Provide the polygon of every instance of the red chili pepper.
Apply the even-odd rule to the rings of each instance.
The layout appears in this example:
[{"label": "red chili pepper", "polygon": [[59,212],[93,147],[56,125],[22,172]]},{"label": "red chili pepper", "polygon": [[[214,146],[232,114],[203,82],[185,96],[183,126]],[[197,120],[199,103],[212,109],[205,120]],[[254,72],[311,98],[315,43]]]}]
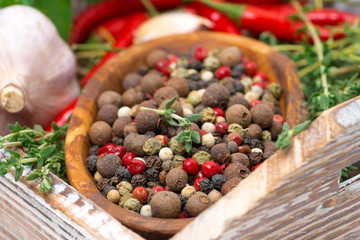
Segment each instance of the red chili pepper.
[{"label": "red chili pepper", "polygon": [[[67,123],[72,113],[74,108],[75,108],[78,98],[76,98],[72,103],[65,108],[57,115],[53,121],[54,122],[60,127]],[[45,131],[49,131],[53,132],[54,131],[52,127],[52,123],[50,123],[45,129]]]},{"label": "red chili pepper", "polygon": [[199,2],[194,2],[191,4],[186,6],[185,9],[189,10],[200,16],[204,17],[212,21],[214,25],[213,27],[209,28],[210,30],[214,31],[230,33],[239,35],[241,34],[239,29],[237,25],[229,18],[224,14],[206,5]]},{"label": "red chili pepper", "polygon": [[110,34],[111,34],[112,37],[116,39],[119,37],[119,33],[121,33],[124,27],[125,27],[130,16],[131,15],[122,15],[122,16],[111,19],[105,22],[99,26],[95,29],[95,34],[96,32],[97,36],[103,39],[106,39],[107,36],[104,36],[104,31],[105,31]]},{"label": "red chili pepper", "polygon": [[[281,0],[226,0],[229,2],[240,3],[244,4],[259,5],[257,6],[266,5],[266,6],[273,5],[278,5],[283,3],[287,1]],[[301,3],[306,3],[309,1],[305,0],[302,0]]]},{"label": "red chili pepper", "polygon": [[[251,31],[256,34],[259,34],[265,31],[268,31],[275,35],[279,40],[286,41],[301,41],[303,37],[306,37],[305,33],[301,31],[304,27],[304,24],[301,22],[294,22],[289,19],[274,12],[257,7],[249,5],[237,4],[224,4],[218,3],[208,0],[199,0],[199,1],[221,11],[236,21],[240,21],[239,22],[242,28],[247,29]],[[318,26],[319,36],[322,41],[328,40],[332,35],[330,30],[322,26]],[[344,33],[338,33],[333,37],[336,39],[344,36]]]},{"label": "red chili pepper", "polygon": [[[135,13],[130,16],[127,21],[127,25],[123,28],[117,39],[115,45],[114,43],[114,48],[118,48],[130,46],[133,42],[134,32],[142,22],[149,18],[148,17],[147,13],[142,12],[140,13]],[[81,86],[85,86],[85,85],[91,78],[102,66],[105,63],[114,56],[116,55],[116,52],[110,52],[103,57],[83,78],[80,83]]]},{"label": "red chili pepper", "polygon": [[[88,37],[91,32],[96,26],[105,21],[119,15],[124,14],[132,13],[138,11],[142,11],[146,9],[141,2],[141,0],[106,0],[93,5],[89,7],[84,11],[77,16],[73,22],[73,25],[70,38],[70,43],[81,43],[85,41]],[[150,0],[156,9],[161,10],[171,9],[179,6],[184,2],[181,0]]]}]

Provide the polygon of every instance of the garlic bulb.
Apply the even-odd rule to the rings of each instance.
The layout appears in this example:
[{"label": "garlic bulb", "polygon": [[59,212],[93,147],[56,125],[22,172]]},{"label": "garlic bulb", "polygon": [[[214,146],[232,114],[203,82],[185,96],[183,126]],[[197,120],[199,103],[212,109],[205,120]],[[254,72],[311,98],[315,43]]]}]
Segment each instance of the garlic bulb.
[{"label": "garlic bulb", "polygon": [[140,25],[135,34],[134,43],[136,44],[148,41],[153,39],[170,35],[186,33],[194,32],[200,30],[202,26],[210,28],[213,24],[210,20],[187,12],[179,12],[172,12],[161,14],[155,17],[151,18]]},{"label": "garlic bulb", "polygon": [[0,116],[0,135],[6,134],[9,130],[6,124],[13,124],[17,121],[21,124],[31,127],[35,124],[45,125],[49,124],[58,113],[75,99],[79,93],[79,86],[76,80],[76,62],[75,57],[69,46],[61,39],[53,23],[43,14],[39,11],[33,8],[25,6],[15,5],[0,10]]}]

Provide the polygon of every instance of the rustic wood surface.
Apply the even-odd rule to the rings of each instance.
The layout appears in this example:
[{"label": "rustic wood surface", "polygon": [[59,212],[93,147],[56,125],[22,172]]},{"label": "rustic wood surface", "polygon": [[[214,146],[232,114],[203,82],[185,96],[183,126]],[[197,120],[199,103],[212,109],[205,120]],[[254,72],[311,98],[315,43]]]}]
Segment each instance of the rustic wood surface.
[{"label": "rustic wood surface", "polygon": [[[14,176],[12,171],[3,177],[0,177],[0,239],[19,239],[23,240],[52,239],[82,239],[91,240],[125,239],[134,240],[143,238],[125,227],[114,218],[99,207],[90,200],[80,194],[72,187],[54,175],[50,174],[53,181],[54,189],[50,194],[41,194],[39,189],[40,185],[39,181],[26,182],[22,176],[18,182],[14,182]],[[0,161],[2,158],[2,152],[0,149]],[[29,173],[25,171],[23,177]]]},{"label": "rustic wood surface", "polygon": [[208,49],[218,47],[237,46],[241,48],[244,54],[257,62],[259,66],[259,71],[266,72],[271,82],[278,82],[282,85],[284,92],[280,104],[286,120],[292,126],[301,122],[307,118],[307,114],[300,85],[293,62],[284,55],[274,51],[271,47],[257,41],[248,38],[218,33],[198,33],[172,36],[132,47],[122,52],[108,62],[85,87],[80,97],[71,119],[66,141],[66,164],[70,182],[78,191],[91,199],[122,223],[145,237],[157,239],[170,237],[194,219],[168,219],[150,218],[121,208],[109,202],[96,188],[96,184],[85,163],[89,147],[88,132],[91,125],[95,120],[97,111],[95,101],[101,92],[111,89],[121,92],[121,80],[128,72],[136,71],[139,66],[144,64],[144,59],[147,53],[153,49],[160,47],[174,53],[186,53],[201,45]]},{"label": "rustic wood surface", "polygon": [[305,131],[296,136],[291,147],[284,151],[278,151],[247,178],[243,181],[226,196],[221,199],[212,207],[200,215],[172,239],[360,239],[360,175],[339,184],[340,172],[342,168],[360,160],[360,96],[325,112]]}]

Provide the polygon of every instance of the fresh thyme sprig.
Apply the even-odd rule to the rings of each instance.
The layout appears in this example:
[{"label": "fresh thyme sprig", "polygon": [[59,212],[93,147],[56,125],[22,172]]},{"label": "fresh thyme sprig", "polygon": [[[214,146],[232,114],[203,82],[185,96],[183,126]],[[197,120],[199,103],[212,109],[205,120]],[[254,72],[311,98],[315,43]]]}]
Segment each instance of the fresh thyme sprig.
[{"label": "fresh thyme sprig", "polygon": [[299,133],[308,128],[311,122],[312,121],[308,120],[296,126],[292,129],[290,129],[289,125],[285,122],[283,126],[282,132],[279,134],[278,139],[276,142],[276,148],[283,150],[290,146],[292,141],[293,136],[297,135]]},{"label": "fresh thyme sprig", "polygon": [[[40,190],[41,193],[53,190],[52,189],[52,179],[47,175],[51,172],[60,177],[62,177],[66,174],[64,144],[64,140],[67,129],[67,124],[59,128],[54,122],[52,125],[54,132],[45,132],[42,127],[37,125],[32,129],[25,127],[21,127],[19,122],[9,126],[12,133],[0,138],[0,148],[4,148],[10,155],[5,161],[0,162],[0,177],[8,173],[13,166],[15,170],[15,181],[18,181],[22,174],[26,166],[32,170],[31,174],[25,179],[29,181],[39,178],[41,179]],[[10,147],[18,147],[25,153],[23,158],[19,152],[10,149]]]},{"label": "fresh thyme sprig", "polygon": [[171,107],[174,103],[176,99],[176,97],[174,97],[165,104],[165,110],[153,109],[151,108],[141,107],[140,110],[150,110],[154,111],[160,115],[164,116],[169,124],[172,126],[180,127],[184,127],[184,130],[178,133],[176,137],[179,143],[183,143],[185,141],[186,152],[190,152],[192,145],[193,142],[198,143],[202,142],[199,133],[190,129],[191,125],[191,122],[195,122],[200,120],[203,116],[204,115],[198,114],[190,114],[188,115],[184,118],[176,114],[175,115],[175,110],[171,109]]}]

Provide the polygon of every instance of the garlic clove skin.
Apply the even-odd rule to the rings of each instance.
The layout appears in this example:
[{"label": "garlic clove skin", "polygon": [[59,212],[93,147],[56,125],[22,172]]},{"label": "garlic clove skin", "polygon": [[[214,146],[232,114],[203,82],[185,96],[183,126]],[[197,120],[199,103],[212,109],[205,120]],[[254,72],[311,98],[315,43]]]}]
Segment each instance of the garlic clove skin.
[{"label": "garlic clove skin", "polygon": [[[21,124],[31,127],[35,124],[39,124],[45,126],[49,124],[59,112],[73,101],[78,95],[80,90],[79,85],[76,79],[76,62],[75,57],[69,46],[61,39],[53,23],[43,14],[39,11],[30,7],[18,5],[14,5],[0,10],[0,40],[1,38],[0,60],[0,136],[9,132],[7,124],[13,124],[17,121]],[[16,95],[12,95],[5,89],[9,86],[13,86],[16,90],[10,92]],[[21,107],[21,98],[19,92],[21,93],[23,100],[23,107]],[[7,103],[11,105],[10,110],[6,104]],[[10,95],[14,101],[11,102]]]},{"label": "garlic clove skin", "polygon": [[134,39],[134,43],[137,44],[161,37],[177,34],[189,33],[194,32],[200,30],[202,26],[210,27],[214,24],[211,21],[205,18],[186,12],[176,11],[178,12],[172,12],[164,13],[149,19],[139,26],[139,27],[136,31]]}]

